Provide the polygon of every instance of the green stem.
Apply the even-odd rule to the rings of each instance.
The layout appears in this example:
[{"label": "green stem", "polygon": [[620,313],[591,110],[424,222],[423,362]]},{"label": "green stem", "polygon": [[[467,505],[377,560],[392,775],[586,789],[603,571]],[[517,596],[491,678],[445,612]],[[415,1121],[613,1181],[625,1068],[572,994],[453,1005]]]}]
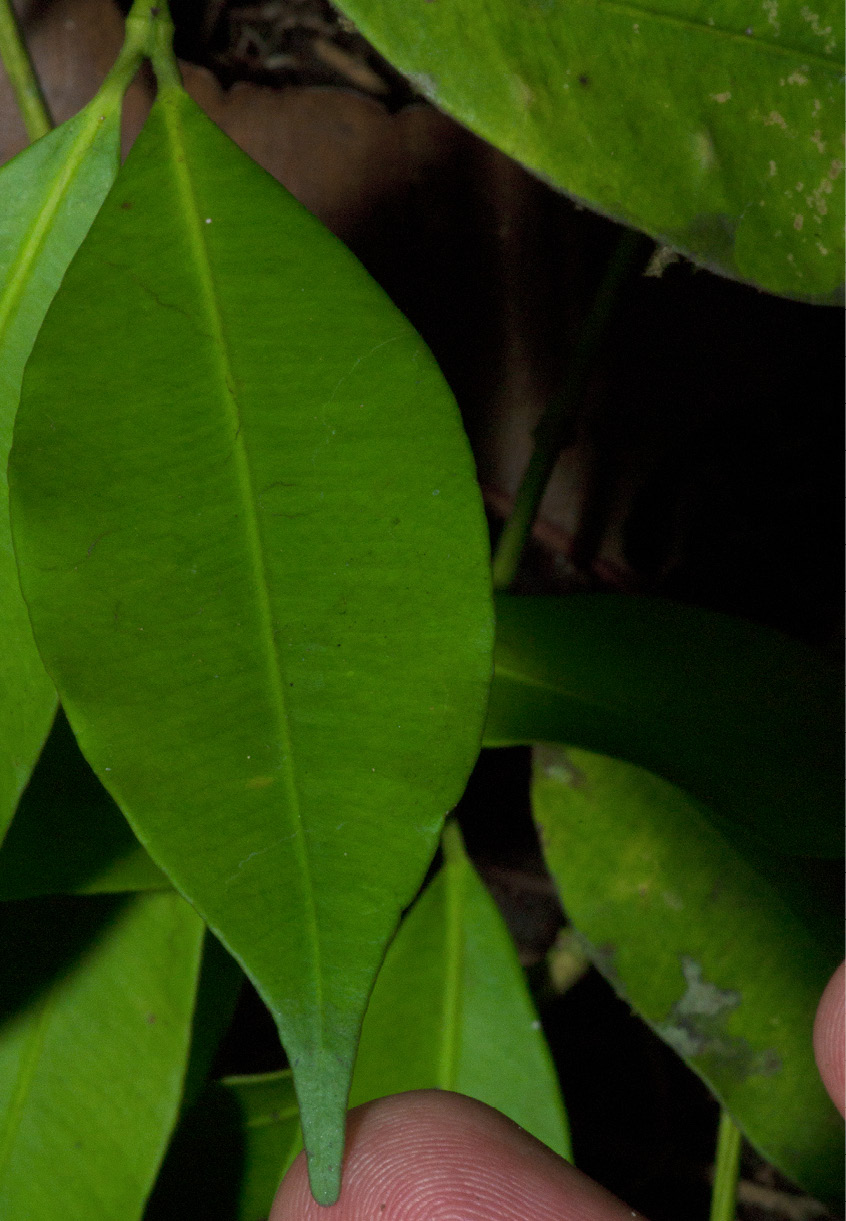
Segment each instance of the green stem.
[{"label": "green stem", "polygon": [[621,237],[611,257],[577,345],[572,355],[562,388],[549,402],[535,430],[533,451],[515,499],[514,508],[502,531],[493,559],[493,583],[496,590],[506,590],[514,580],[522,553],[550,477],[568,437],[575,409],[583,398],[591,368],[604,340],[623,286],[641,255],[645,240],[641,234],[627,229]]},{"label": "green stem", "polygon": [[[125,38],[117,59],[98,92],[97,98],[106,105],[119,101],[144,59],[151,58],[160,85],[180,83],[178,68],[172,50],[173,27],[166,0],[135,0],[126,19]],[[30,139],[35,140],[48,133],[53,125],[42,97],[39,85],[20,34],[10,0],[0,0],[0,55],[14,90]]]},{"label": "green stem", "polygon": [[[124,42],[117,59],[96,96],[108,104],[120,98],[128,87],[143,60],[148,57],[155,64],[165,54],[169,53],[178,78],[178,70],[170,48],[172,43],[173,27],[165,0],[135,0],[126,19]],[[157,68],[157,77],[162,84]]]},{"label": "green stem", "polygon": [[167,0],[160,0],[156,8],[157,17],[150,55],[159,88],[182,87],[181,75],[173,49],[173,26],[168,9]]},{"label": "green stem", "polygon": [[0,56],[10,81],[30,141],[35,141],[48,133],[53,128],[53,124],[26,46],[21,34],[10,0],[0,0]]},{"label": "green stem", "polygon": [[715,1162],[715,1175],[711,1201],[710,1221],[735,1221],[737,1189],[739,1175],[741,1144],[742,1139],[740,1131],[725,1109],[720,1112]]}]

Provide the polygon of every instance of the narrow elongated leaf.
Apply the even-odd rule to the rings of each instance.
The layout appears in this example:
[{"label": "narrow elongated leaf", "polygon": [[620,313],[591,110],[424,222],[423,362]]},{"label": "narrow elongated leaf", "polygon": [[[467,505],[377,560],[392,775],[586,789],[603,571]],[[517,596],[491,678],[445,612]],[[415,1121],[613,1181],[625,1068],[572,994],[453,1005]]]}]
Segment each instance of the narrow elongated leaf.
[{"label": "narrow elongated leaf", "polygon": [[57,1217],[97,1217],[99,1221],[130,1221],[141,1216],[178,1110],[187,1055],[203,932],[202,921],[180,897],[172,893],[117,900],[107,898],[41,899],[0,905],[0,1215],[30,1221],[52,1221]]},{"label": "narrow elongated leaf", "polygon": [[65,717],[60,709],[0,850],[0,899],[15,899],[52,894],[90,894],[170,888],[170,883],[140,844],[122,814],[82,756]]},{"label": "narrow elongated leaf", "polygon": [[[568,1128],[552,1061],[513,945],[496,906],[465,854],[457,827],[448,826],[444,836],[445,864],[405,917],[383,963],[365,1017],[350,1097],[351,1106],[399,1092],[436,1088],[458,1091],[494,1106],[563,1156],[571,1157]],[[211,1086],[177,1133],[146,1221],[175,1221],[190,1208],[212,1221],[264,1221],[280,1181],[301,1146],[298,1115],[289,1072],[224,1080]]]},{"label": "narrow elongated leaf", "polygon": [[18,582],[9,527],[6,469],[24,366],[47,309],[69,264],[118,172],[120,93],[100,96],[74,118],[32,145],[0,170],[0,642],[0,840],[5,831],[49,729],[56,707],[55,690],[38,656]]},{"label": "narrow elongated leaf", "polygon": [[558,598],[497,596],[497,633],[494,682],[485,733],[485,745],[501,746],[535,742],[570,743],[607,753],[657,772],[725,815],[750,826],[779,849],[810,855],[842,856],[841,703],[839,674],[823,655],[772,630],[731,617],[660,600],[602,594]]},{"label": "narrow elongated leaf", "polygon": [[464,852],[457,826],[448,826],[444,834],[445,865],[407,914],[379,973],[364,1024],[350,1100],[353,1105],[409,1089],[441,1088],[466,1094],[495,1107],[564,1157],[571,1157],[567,1124],[551,1058],[511,939],[494,902]]},{"label": "narrow elongated leaf", "polygon": [[843,285],[842,15],[834,1],[770,0],[753,7],[724,2],[704,9],[692,0],[664,0],[658,5],[608,0],[462,0],[409,5],[403,0],[343,0],[342,6],[368,38],[437,105],[559,187],[605,213],[652,234],[710,268],[776,292],[816,301],[831,300]]},{"label": "narrow elongated leaf", "polygon": [[492,644],[486,533],[468,449],[449,392],[421,341],[343,247],[205,118],[179,89],[165,88],[49,312],[28,368],[10,471],[18,564],[41,651],[84,753],[154,859],[198,908],[250,975],[278,1022],[297,1081],[316,1195],[329,1202],[338,1191],[346,1093],[359,1026],[384,945],[425,871],[445,812],[456,802],[478,748]]},{"label": "narrow elongated leaf", "polygon": [[817,1003],[839,956],[814,937],[766,880],[719,833],[699,806],[674,786],[631,765],[578,750],[544,747],[537,750],[532,797],[546,857],[565,907],[595,963],[619,992],[709,1085],[759,1152],[812,1194],[831,1201],[842,1197],[842,1122],[819,1079],[812,1048],[812,1030]]}]

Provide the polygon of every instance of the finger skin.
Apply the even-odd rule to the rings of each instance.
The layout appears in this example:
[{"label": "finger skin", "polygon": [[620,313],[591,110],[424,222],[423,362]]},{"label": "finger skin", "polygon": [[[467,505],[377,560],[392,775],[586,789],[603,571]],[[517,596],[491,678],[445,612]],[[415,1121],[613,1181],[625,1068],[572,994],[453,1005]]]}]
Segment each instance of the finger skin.
[{"label": "finger skin", "polygon": [[844,962],[834,974],[824,992],[817,1011],[814,1029],[814,1048],[818,1069],[828,1092],[841,1114],[845,1113],[844,1061],[846,1056],[846,964]]},{"label": "finger skin", "polygon": [[639,1216],[492,1108],[461,1095],[435,1090],[399,1094],[358,1108],[350,1113],[341,1196],[332,1208],[319,1208],[310,1195],[304,1158],[299,1156],[278,1192],[269,1221],[549,1221],[631,1221]]}]

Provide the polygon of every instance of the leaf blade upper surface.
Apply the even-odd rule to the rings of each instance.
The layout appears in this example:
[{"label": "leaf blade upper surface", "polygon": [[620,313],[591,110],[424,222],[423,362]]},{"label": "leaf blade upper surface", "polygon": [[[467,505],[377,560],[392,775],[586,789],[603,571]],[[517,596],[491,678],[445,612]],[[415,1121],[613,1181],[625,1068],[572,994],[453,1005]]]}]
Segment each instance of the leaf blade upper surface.
[{"label": "leaf blade upper surface", "polygon": [[169,892],[120,900],[99,898],[35,900],[0,904],[0,972],[3,978],[3,1006],[0,1039],[0,1209],[4,1216],[46,1221],[57,1216],[96,1216],[106,1221],[131,1221],[141,1215],[178,1112],[187,1057],[203,934],[202,922],[181,897]]},{"label": "leaf blade upper surface", "polygon": [[[475,756],[490,667],[491,625],[485,530],[468,450],[449,393],[423,344],[341,245],[220,133],[179,90],[165,89],[63,287],[30,363],[11,469],[22,580],[44,656],[83,751],[156,861],[197,907],[251,976],[278,1020],[295,1073],[309,1146],[319,1143],[323,1198],[336,1189],[350,1058],[382,945],[420,882],[446,811],[456,801]],[[44,411],[59,370],[69,407],[54,428]]]},{"label": "leaf blade upper surface", "polygon": [[365,1020],[350,1100],[353,1105],[406,1090],[440,1088],[465,1094],[496,1108],[564,1157],[572,1158],[568,1129],[555,1072],[513,943],[495,904],[466,854],[457,826],[447,826],[444,837],[445,865],[408,912],[379,973]]},{"label": "leaf blade upper surface", "polygon": [[659,5],[600,0],[464,0],[449,4],[405,4],[398,0],[344,0],[343,7],[363,32],[431,100],[528,167],[591,206],[671,244],[704,265],[772,291],[811,300],[832,300],[843,284],[842,22],[835,4],[786,0],[745,8],[724,0],[704,8],[692,0],[663,0]]},{"label": "leaf blade upper surface", "polygon": [[485,745],[500,746],[540,742],[570,743],[624,759],[659,773],[725,815],[749,827],[781,849],[806,855],[842,856],[839,675],[828,657],[771,629],[720,614],[659,599],[598,594],[554,598],[498,594],[494,680],[485,732]]},{"label": "leaf blade upper surface", "polygon": [[703,808],[672,785],[632,765],[584,751],[542,746],[535,753],[533,805],[547,862],[566,910],[594,962],[618,991],[707,1083],[761,1154],[815,1196],[833,1201],[842,1195],[842,1122],[819,1079],[812,1047],[813,1022],[820,996],[840,956],[840,946],[829,947],[779,894],[778,877],[752,865],[715,827]]}]

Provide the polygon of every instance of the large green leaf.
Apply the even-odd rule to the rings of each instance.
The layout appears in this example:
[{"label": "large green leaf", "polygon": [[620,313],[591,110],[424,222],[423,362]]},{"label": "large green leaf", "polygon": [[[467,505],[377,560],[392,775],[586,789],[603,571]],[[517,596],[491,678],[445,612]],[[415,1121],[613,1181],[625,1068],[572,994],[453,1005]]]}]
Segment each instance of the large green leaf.
[{"label": "large green leaf", "polygon": [[171,888],[168,880],[139,843],[123,815],[82,756],[65,717],[60,709],[0,850],[0,899],[16,899],[49,894],[89,894]]},{"label": "large green leaf", "polygon": [[8,521],[6,468],[24,366],[46,312],[69,264],[118,172],[120,93],[110,89],[69,121],[22,152],[0,170],[0,464],[0,748],[0,840],[7,827],[49,729],[56,707],[55,691],[40,662],[19,588]]},{"label": "large green leaf", "polygon": [[435,103],[548,180],[591,206],[673,245],[704,265],[775,292],[816,301],[833,300],[843,284],[842,14],[833,0],[765,0],[754,8],[724,0],[705,8],[695,0],[662,0],[654,5],[613,0],[414,0],[342,0],[342,6],[366,36]]},{"label": "large green leaf", "polygon": [[177,1115],[187,1057],[203,934],[202,922],[181,897],[170,892],[120,900],[105,898],[44,899],[0,904],[0,1216],[33,1221],[89,1217],[102,1221],[131,1221],[140,1217]]},{"label": "large green leaf", "polygon": [[445,864],[405,918],[380,971],[367,1012],[350,1097],[352,1105],[405,1090],[437,1088],[461,1092],[495,1107],[564,1157],[571,1157],[566,1119],[551,1058],[512,941],[494,903],[465,854],[457,827],[448,825],[444,837]]},{"label": "large green leaf", "polygon": [[579,595],[563,598],[498,596],[495,675],[485,733],[486,746],[539,742],[571,743],[615,756],[657,772],[722,813],[751,827],[779,848],[809,855],[842,855],[841,702],[839,674],[824,655],[773,630],[724,615],[661,600],[613,595]]},{"label": "large green leaf", "polygon": [[[444,835],[445,865],[407,913],[382,965],[365,1017],[350,1097],[350,1106],[408,1090],[439,1088],[461,1092],[495,1107],[566,1158],[571,1156],[567,1123],[552,1062],[513,944],[495,905],[464,852],[457,826],[448,826]],[[264,1221],[280,1181],[300,1147],[298,1114],[289,1072],[214,1082],[180,1128],[147,1215],[147,1221],[175,1221],[190,1208],[210,1221]]]},{"label": "large green leaf", "polygon": [[619,992],[708,1084],[761,1153],[812,1194],[832,1201],[842,1197],[842,1121],[820,1081],[811,1047],[815,1008],[840,954],[825,947],[763,876],[717,831],[700,806],[670,784],[634,766],[578,750],[544,747],[537,750],[532,797],[546,857],[565,907],[595,963]]},{"label": "large green leaf", "polygon": [[27,372],[10,468],[15,534],[22,582],[41,651],[83,751],[150,853],[243,965],[276,1017],[296,1078],[316,1194],[326,1202],[338,1191],[345,1102],[358,1029],[383,949],[433,853],[444,814],[457,799],[478,749],[492,643],[486,532],[468,450],[449,391],[418,336],[339,243],[209,122],[180,90],[166,86],[46,319]]}]

